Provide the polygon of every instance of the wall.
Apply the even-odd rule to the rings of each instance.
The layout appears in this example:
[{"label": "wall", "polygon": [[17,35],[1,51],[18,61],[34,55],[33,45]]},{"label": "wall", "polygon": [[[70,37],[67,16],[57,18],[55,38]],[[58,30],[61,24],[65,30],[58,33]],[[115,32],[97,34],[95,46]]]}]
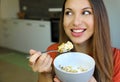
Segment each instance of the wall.
[{"label": "wall", "polygon": [[40,18],[44,19],[48,19],[49,15],[48,8],[61,8],[64,0],[51,0],[53,1],[47,0],[19,0],[20,4],[20,9],[21,11],[25,11],[26,15],[27,13],[26,18],[37,19],[42,19]]},{"label": "wall", "polygon": [[17,12],[19,12],[19,1],[17,0],[1,0],[0,3],[0,18],[4,19],[5,18],[17,18]]},{"label": "wall", "polygon": [[112,41],[112,45],[115,47],[120,48],[120,8],[119,10],[120,7],[119,2],[120,4],[120,0],[104,0],[108,13],[109,18],[110,22],[111,36]]}]

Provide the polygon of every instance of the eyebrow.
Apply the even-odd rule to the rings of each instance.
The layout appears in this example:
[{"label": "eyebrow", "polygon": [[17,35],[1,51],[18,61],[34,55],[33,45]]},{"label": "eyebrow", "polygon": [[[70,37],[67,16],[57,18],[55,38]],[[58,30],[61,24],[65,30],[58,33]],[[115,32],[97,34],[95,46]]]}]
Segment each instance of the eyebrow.
[{"label": "eyebrow", "polygon": [[64,10],[73,10],[71,8],[67,8]]},{"label": "eyebrow", "polygon": [[89,9],[93,9],[90,7],[86,7],[81,10]]},{"label": "eyebrow", "polygon": [[[93,9],[90,7],[86,7],[81,10],[89,9]],[[69,9],[67,10],[73,10],[71,8],[66,8],[65,10]]]}]

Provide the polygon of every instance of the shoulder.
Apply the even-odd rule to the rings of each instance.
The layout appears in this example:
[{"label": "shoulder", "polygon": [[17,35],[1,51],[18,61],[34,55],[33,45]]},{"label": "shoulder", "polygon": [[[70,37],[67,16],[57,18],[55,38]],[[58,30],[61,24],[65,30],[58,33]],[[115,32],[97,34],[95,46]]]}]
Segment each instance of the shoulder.
[{"label": "shoulder", "polygon": [[54,43],[52,44],[49,46],[48,46],[47,50],[54,50],[58,49],[58,43]]},{"label": "shoulder", "polygon": [[120,49],[116,48],[113,48],[113,56],[114,64],[118,64],[119,63],[120,65]]},{"label": "shoulder", "polygon": [[119,80],[120,74],[120,49],[114,48],[113,49],[113,59],[114,67],[114,71],[113,82],[120,82],[120,78]]},{"label": "shoulder", "polygon": [[[49,46],[48,46],[47,50],[57,50],[58,48],[59,43],[58,45],[58,43],[54,43],[52,44]],[[59,53],[55,52],[49,52],[48,54],[54,59],[57,55]]]},{"label": "shoulder", "polygon": [[116,61],[116,59],[119,59],[119,62],[120,60],[119,58],[120,58],[120,49],[116,48],[113,48],[113,53],[114,61]]}]

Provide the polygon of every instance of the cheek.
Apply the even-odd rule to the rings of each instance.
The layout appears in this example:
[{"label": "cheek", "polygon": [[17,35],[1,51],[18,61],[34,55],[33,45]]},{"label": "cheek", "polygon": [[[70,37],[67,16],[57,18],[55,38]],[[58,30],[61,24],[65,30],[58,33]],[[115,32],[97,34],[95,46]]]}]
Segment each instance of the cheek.
[{"label": "cheek", "polygon": [[88,21],[88,25],[90,29],[94,30],[94,21],[92,17],[91,20]]},{"label": "cheek", "polygon": [[94,28],[94,22],[91,22],[91,29],[94,31],[95,26]]},{"label": "cheek", "polygon": [[69,32],[69,30],[70,24],[69,26],[69,21],[64,20],[63,24],[63,28],[66,34],[70,33]]},{"label": "cheek", "polygon": [[68,26],[68,21],[66,21],[65,17],[64,20],[63,24],[64,28],[67,28]]},{"label": "cheek", "polygon": [[63,24],[64,26],[64,28],[69,28],[69,27],[71,23],[70,24],[71,20],[67,18],[64,18]]}]

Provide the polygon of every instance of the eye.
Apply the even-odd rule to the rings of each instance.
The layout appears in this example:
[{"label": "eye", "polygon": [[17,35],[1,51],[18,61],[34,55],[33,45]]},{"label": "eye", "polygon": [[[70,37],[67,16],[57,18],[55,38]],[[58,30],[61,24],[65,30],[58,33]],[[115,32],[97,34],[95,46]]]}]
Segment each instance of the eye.
[{"label": "eye", "polygon": [[72,12],[70,11],[65,11],[65,15],[67,15],[71,16],[72,14]]},{"label": "eye", "polygon": [[92,13],[89,11],[83,11],[82,14],[85,15],[90,15]]}]

